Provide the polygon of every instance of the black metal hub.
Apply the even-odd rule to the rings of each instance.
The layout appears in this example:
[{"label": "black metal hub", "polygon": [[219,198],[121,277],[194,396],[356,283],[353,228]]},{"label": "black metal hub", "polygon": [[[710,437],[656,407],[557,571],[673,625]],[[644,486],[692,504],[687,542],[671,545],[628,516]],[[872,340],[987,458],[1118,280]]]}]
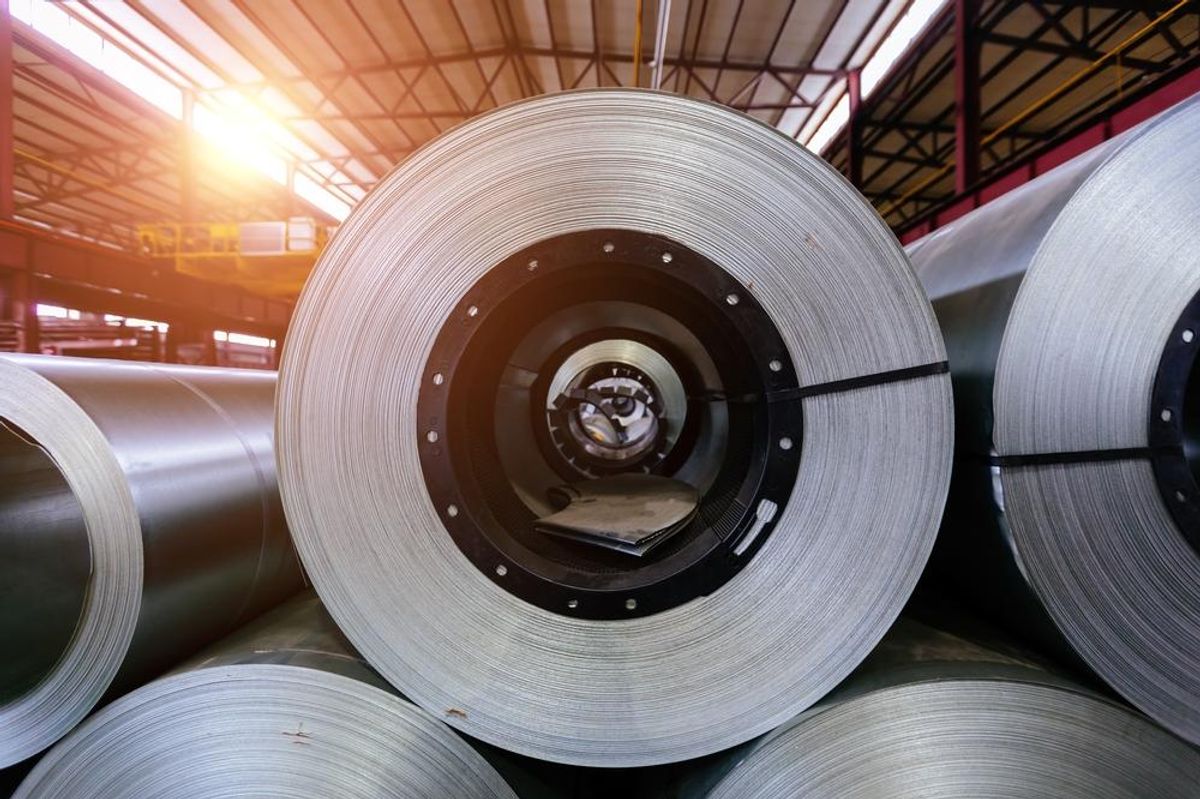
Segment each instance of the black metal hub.
[{"label": "black metal hub", "polygon": [[[798,471],[802,423],[800,401],[767,401],[797,388],[797,377],[784,343],[766,312],[741,284],[711,261],[664,237],[625,230],[595,230],[554,237],[524,249],[487,272],[460,300],[439,333],[425,367],[418,403],[420,458],[428,492],[457,547],[490,579],[526,601],[564,615],[601,619],[629,618],[657,613],[717,589],[744,567],[766,540],[789,497]],[[696,518],[685,528],[641,558],[552,536],[534,529],[548,481],[559,483],[622,472],[647,472],[675,477],[696,486],[702,497]],[[606,361],[583,368],[566,390],[549,397],[550,379],[572,354],[593,342],[632,341],[664,358],[685,394],[686,413],[664,413],[663,388],[639,364]],[[547,330],[544,321],[570,319],[570,331]]]},{"label": "black metal hub", "polygon": [[1197,356],[1200,345],[1200,292],[1183,309],[1163,350],[1154,384],[1150,408],[1149,439],[1155,476],[1164,502],[1180,531],[1196,551],[1200,554],[1200,371]]}]

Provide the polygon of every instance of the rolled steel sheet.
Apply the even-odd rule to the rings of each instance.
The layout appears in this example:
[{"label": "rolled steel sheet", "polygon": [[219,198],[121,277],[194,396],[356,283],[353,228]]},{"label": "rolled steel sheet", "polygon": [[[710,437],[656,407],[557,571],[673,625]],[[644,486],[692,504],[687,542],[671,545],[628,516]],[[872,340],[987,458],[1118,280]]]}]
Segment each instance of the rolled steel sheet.
[{"label": "rolled steel sheet", "polygon": [[450,729],[400,697],[355,654],[311,594],[284,605],[201,654],[195,660],[109,704],[78,727],[40,760],[13,796],[23,799],[48,798],[137,799],[150,796],[166,799],[207,799],[214,796],[382,798],[389,797],[460,797],[464,799],[512,799],[516,796],[490,764]]},{"label": "rolled steel sheet", "polygon": [[[277,403],[281,487],[290,527],[309,575],[332,616],[369,663],[405,695],[463,732],[512,751],[551,761],[612,767],[666,763],[718,751],[763,733],[815,702],[851,671],[891,625],[926,561],[948,486],[952,410],[943,349],[928,303],[892,235],[852,188],[826,164],[778,132],[718,106],[660,93],[608,90],[565,93],[511,105],[472,120],[426,146],[398,167],[359,205],[326,250],[303,291],[289,333]],[[793,382],[775,398],[803,414],[802,429],[768,441],[767,460],[785,453],[796,475],[778,484],[777,506],[760,504],[754,541],[723,556],[741,569],[713,590],[653,613],[635,599],[587,618],[588,600],[518,597],[513,561],[486,568],[450,534],[475,514],[464,500],[445,501],[456,485],[434,484],[422,476],[455,446],[455,429],[436,414],[418,414],[418,404],[459,376],[429,363],[439,337],[484,324],[499,299],[474,287],[510,266],[533,286],[558,258],[574,257],[569,241],[591,241],[599,265],[629,240],[657,242],[652,264],[611,272],[613,282],[677,268],[696,286],[716,273],[731,289],[705,297],[726,314],[754,313],[777,331],[780,349],[752,348],[746,366]],[[622,330],[654,316],[636,295],[621,301]],[[550,239],[569,243],[543,257],[513,258]],[[664,308],[690,288],[682,282],[659,296]],[[655,332],[666,339],[679,325],[663,322]],[[727,397],[688,398],[698,407]],[[619,290],[599,280],[599,292]]]},{"label": "rolled steel sheet", "polygon": [[732,756],[683,794],[714,799],[794,797],[891,798],[985,797],[1135,799],[1142,797],[1193,797],[1200,782],[1200,753],[1130,709],[1030,663],[904,618],[845,686],[789,723]]},{"label": "rolled steel sheet", "polygon": [[958,434],[956,466],[944,533],[931,564],[1010,625],[1078,657],[1127,700],[1193,744],[1200,742],[1200,556],[1195,458],[1196,392],[1190,382],[1195,360],[1200,201],[1200,102],[1189,100],[912,244],[910,255],[933,300],[946,340],[954,379]]},{"label": "rolled steel sheet", "polygon": [[5,651],[0,673],[0,766],[16,763],[50,746],[89,713],[108,691],[128,690],[300,589],[300,578],[278,497],[272,452],[274,373],[6,354],[0,356],[0,631]]}]

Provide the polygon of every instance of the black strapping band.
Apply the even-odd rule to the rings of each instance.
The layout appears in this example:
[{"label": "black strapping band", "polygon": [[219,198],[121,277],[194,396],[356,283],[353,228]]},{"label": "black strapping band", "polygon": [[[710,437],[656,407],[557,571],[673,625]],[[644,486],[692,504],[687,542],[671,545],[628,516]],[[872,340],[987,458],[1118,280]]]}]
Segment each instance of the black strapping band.
[{"label": "black strapping band", "polygon": [[1174,446],[1155,446],[1060,452],[1037,453],[1018,455],[994,455],[987,458],[991,465],[1007,468],[1030,466],[1055,465],[1126,460],[1151,459],[1179,454],[1179,448]]},{"label": "black strapping band", "polygon": [[843,392],[888,383],[899,382],[948,373],[949,367],[947,360],[917,366],[869,374],[851,378],[772,392],[767,395],[768,402],[788,402],[815,396]]}]

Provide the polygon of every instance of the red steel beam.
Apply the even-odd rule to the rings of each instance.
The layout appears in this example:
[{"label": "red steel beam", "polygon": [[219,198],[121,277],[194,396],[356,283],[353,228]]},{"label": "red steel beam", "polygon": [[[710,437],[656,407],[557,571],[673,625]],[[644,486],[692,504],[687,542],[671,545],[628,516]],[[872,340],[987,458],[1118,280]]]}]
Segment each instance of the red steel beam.
[{"label": "red steel beam", "polygon": [[861,87],[861,69],[854,69],[847,74],[847,90],[849,105],[847,136],[848,177],[851,183],[861,191],[863,184],[863,103]]},{"label": "red steel beam", "polygon": [[961,193],[934,212],[916,220],[906,227],[896,230],[901,242],[907,244],[993,200],[1080,154],[1156,115],[1183,100],[1200,93],[1200,62],[1194,62],[1165,82],[1148,91],[1135,94],[1111,110],[1103,120],[1095,121],[1051,143],[966,193]]},{"label": "red steel beam", "polygon": [[110,313],[208,329],[216,328],[279,339],[283,337],[292,309],[291,303],[259,296],[236,286],[203,280],[175,272],[148,259],[54,235],[26,225],[0,221],[0,270],[14,273],[16,284],[28,279],[29,295],[22,300],[29,308],[41,301],[97,313]]},{"label": "red steel beam", "polygon": [[12,219],[15,210],[14,169],[13,78],[13,32],[8,0],[0,0],[0,219]]},{"label": "red steel beam", "polygon": [[955,185],[957,193],[965,192],[978,181],[980,172],[981,145],[980,140],[981,98],[980,63],[980,37],[978,29],[980,0],[955,0],[954,22],[955,48]]}]

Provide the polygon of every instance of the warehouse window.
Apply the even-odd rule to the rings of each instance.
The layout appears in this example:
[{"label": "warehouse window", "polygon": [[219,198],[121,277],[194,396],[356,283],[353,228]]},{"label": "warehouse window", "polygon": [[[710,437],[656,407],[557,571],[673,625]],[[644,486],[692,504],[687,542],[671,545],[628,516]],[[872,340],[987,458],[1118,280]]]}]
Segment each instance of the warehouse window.
[{"label": "warehouse window", "polygon": [[216,330],[213,334],[214,341],[231,343],[264,348],[275,348],[277,344],[276,340],[262,337],[239,333]]},{"label": "warehouse window", "polygon": [[81,311],[74,309],[70,309],[60,306],[44,304],[38,304],[36,307],[36,313],[38,317],[47,318],[56,318],[76,320],[81,319]]},{"label": "warehouse window", "polygon": [[170,328],[167,323],[159,322],[154,320],[142,319],[111,314],[105,314],[104,319],[105,323],[112,326],[119,326],[132,327],[146,329],[156,329],[160,332],[165,333]]}]

